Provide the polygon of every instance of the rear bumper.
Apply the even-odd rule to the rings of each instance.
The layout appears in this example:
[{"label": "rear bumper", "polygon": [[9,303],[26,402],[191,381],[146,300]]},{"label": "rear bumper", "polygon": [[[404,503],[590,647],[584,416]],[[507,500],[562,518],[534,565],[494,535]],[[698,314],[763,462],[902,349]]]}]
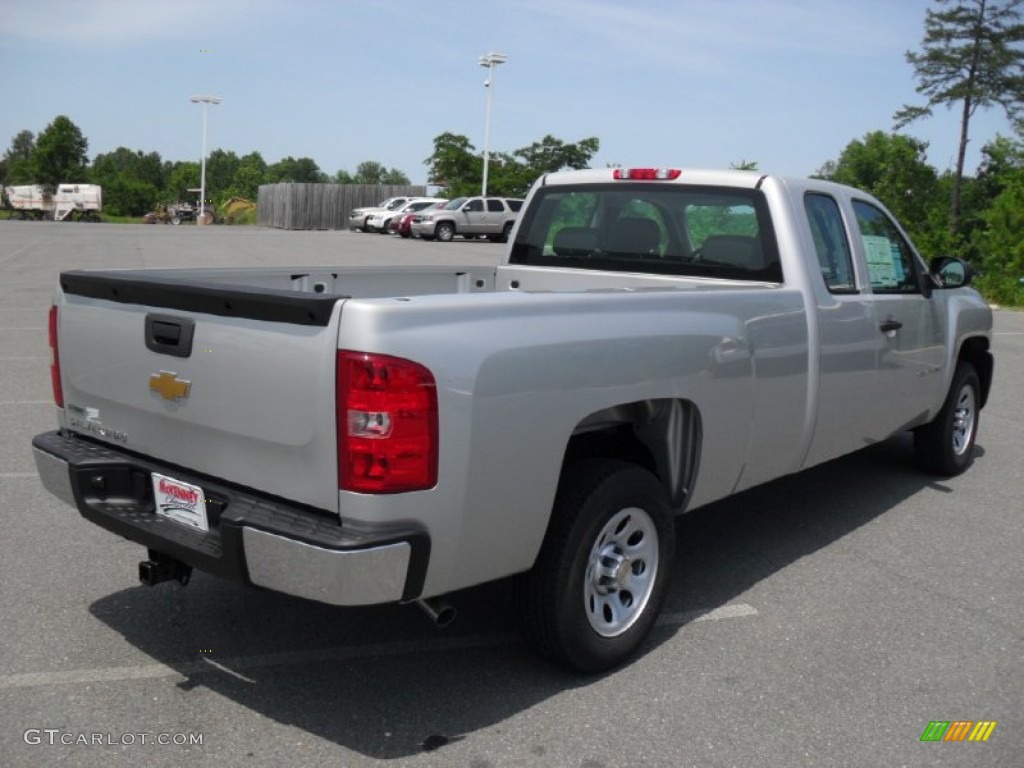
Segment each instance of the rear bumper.
[{"label": "rear bumper", "polygon": [[[362,605],[415,599],[421,593],[431,547],[426,530],[408,524],[401,526],[365,526],[339,522],[337,516],[296,505],[83,438],[60,432],[48,432],[33,438],[36,467],[45,489],[77,509],[86,519],[124,537],[202,570],[222,577],[289,594],[337,605]],[[153,471],[201,487],[206,496],[210,529],[205,533],[155,514],[151,479]]]}]

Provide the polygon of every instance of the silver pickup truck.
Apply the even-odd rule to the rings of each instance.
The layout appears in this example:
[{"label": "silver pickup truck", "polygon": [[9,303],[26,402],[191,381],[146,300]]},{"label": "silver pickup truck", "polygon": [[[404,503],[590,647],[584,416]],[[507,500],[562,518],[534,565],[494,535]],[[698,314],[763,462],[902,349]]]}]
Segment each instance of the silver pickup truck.
[{"label": "silver pickup truck", "polygon": [[832,183],[751,173],[638,168],[549,174],[535,182],[498,268],[357,268],[68,271],[61,274],[50,316],[52,380],[60,428],[33,439],[36,464],[44,485],[91,521],[150,550],[139,571],[144,584],[187,579],[193,568],[269,589],[341,606],[417,601],[441,623],[453,615],[443,595],[514,574],[524,635],[542,656],[587,672],[610,668],[631,655],[655,621],[669,579],[676,515],[912,429],[921,467],[949,476],[967,469],[993,374],[990,310],[971,287],[969,266],[952,258],[925,263],[886,208],[866,193]]}]

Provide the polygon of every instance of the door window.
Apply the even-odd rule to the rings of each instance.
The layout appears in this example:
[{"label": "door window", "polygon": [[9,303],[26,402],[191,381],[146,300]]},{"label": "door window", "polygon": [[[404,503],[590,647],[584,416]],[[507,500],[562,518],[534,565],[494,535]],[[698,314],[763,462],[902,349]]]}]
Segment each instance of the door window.
[{"label": "door window", "polygon": [[853,203],[865,254],[871,287],[874,293],[920,293],[920,288],[917,278],[915,256],[912,248],[889,217],[872,204],[858,200]]},{"label": "door window", "polygon": [[496,199],[487,199],[487,208],[488,212],[504,213],[504,207],[501,201]]}]

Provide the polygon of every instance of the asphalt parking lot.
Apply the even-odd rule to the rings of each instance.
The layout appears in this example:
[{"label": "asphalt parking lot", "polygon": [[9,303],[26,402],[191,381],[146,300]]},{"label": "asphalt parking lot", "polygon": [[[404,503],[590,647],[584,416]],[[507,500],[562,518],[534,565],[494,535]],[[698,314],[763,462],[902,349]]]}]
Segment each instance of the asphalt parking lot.
[{"label": "asphalt parking lot", "polygon": [[[358,233],[0,221],[0,765],[151,766],[521,766],[1020,766],[1024,749],[1024,403],[1024,313],[996,312],[995,387],[981,421],[975,465],[962,477],[942,481],[915,471],[906,435],[694,512],[679,521],[676,569],[662,622],[633,664],[599,677],[574,677],[535,661],[516,636],[507,583],[492,584],[454,596],[460,619],[439,631],[412,605],[347,610],[244,588],[197,573],[189,586],[138,586],[135,570],[143,548],[100,530],[44,491],[35,475],[29,440],[54,425],[45,317],[59,270],[76,268],[338,264],[494,264],[503,247],[485,242],[422,243]],[[986,743],[921,743],[924,729],[934,720],[997,721]]]}]

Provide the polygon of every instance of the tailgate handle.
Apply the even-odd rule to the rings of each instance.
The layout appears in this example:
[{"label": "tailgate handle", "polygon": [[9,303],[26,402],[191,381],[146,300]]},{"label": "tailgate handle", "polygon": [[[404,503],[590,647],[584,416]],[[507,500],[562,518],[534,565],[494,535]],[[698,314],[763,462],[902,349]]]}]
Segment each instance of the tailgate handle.
[{"label": "tailgate handle", "polygon": [[158,314],[147,314],[145,321],[145,343],[147,348],[159,354],[165,354],[177,357],[189,357],[191,353],[194,330],[194,321],[190,319]]}]

